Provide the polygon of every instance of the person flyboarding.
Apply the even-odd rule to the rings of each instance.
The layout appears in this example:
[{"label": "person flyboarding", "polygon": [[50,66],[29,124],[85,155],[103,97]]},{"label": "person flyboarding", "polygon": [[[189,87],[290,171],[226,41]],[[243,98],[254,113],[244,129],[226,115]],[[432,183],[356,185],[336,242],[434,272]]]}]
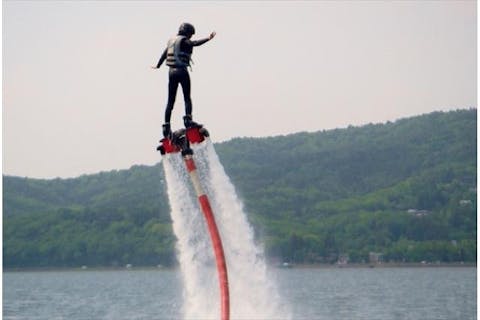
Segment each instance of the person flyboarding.
[{"label": "person flyboarding", "polygon": [[168,98],[165,113],[165,122],[162,126],[164,138],[170,137],[172,133],[171,131],[170,120],[176,97],[178,87],[179,83],[182,87],[185,105],[185,115],[183,118],[185,127],[188,128],[199,125],[192,119],[192,103],[190,95],[191,85],[189,73],[187,68],[190,67],[191,56],[193,51],[193,47],[202,45],[215,37],[216,32],[213,32],[206,38],[198,40],[190,40],[195,33],[195,29],[193,25],[189,23],[182,23],[180,27],[177,35],[168,41],[167,47],[162,54],[156,66],[152,66],[153,69],[158,69],[166,59],[166,64],[169,68]]},{"label": "person flyboarding", "polygon": [[[193,25],[184,22],[180,27],[177,36],[169,40],[168,44],[156,66],[151,67],[157,70],[166,59],[166,64],[170,67],[169,72],[168,99],[165,114],[165,124],[163,124],[163,133],[164,137],[157,148],[163,156],[167,154],[173,154],[181,152],[202,212],[205,218],[210,236],[216,263],[220,290],[220,320],[230,320],[230,301],[229,286],[226,260],[220,235],[208,196],[204,189],[197,171],[192,150],[189,145],[201,143],[210,135],[203,126],[193,121],[192,116],[192,104],[190,96],[190,77],[187,69],[190,65],[192,51],[194,46],[199,46],[214,38],[216,33],[212,32],[208,38],[197,40],[190,40],[195,31]],[[185,103],[184,128],[171,133],[170,120],[179,83],[182,87]]]}]

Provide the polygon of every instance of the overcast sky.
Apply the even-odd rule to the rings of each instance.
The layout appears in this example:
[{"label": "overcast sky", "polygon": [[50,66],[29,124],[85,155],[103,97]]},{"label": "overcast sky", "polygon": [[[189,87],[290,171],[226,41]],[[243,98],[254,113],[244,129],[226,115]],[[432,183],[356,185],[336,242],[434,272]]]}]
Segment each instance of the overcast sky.
[{"label": "overcast sky", "polygon": [[[168,71],[163,65],[159,70],[150,69],[157,62],[169,38],[175,35],[180,24],[186,20],[195,25],[197,38],[207,37],[212,30],[218,33],[212,41],[194,49],[192,79],[193,119],[207,126],[215,143],[241,136],[260,137],[375,123],[441,110],[477,107],[477,10],[475,1],[376,1],[236,2],[36,1],[3,1],[3,174],[43,178],[69,177],[115,169],[123,169],[135,164],[155,164],[161,159],[155,148],[160,137],[167,95]],[[180,127],[184,111],[183,96],[179,89],[172,119],[174,129]]]}]

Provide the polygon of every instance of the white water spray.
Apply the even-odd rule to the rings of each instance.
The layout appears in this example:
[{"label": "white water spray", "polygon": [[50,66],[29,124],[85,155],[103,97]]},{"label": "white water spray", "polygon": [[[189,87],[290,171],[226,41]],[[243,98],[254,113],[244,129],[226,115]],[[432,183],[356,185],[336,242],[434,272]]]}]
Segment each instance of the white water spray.
[{"label": "white water spray", "polygon": [[[224,170],[210,140],[206,139],[204,143],[193,146],[194,158],[201,181],[209,198],[221,236],[226,257],[230,290],[231,319],[289,319],[290,315],[285,305],[281,303],[274,281],[269,277],[263,251],[254,241],[253,229],[249,224],[241,202],[238,198],[234,187]],[[164,157],[163,164],[166,178],[174,232],[177,238],[177,252],[184,283],[184,299],[183,312],[185,319],[218,319],[220,310],[218,280],[213,253],[207,227],[194,195],[182,158],[179,154],[168,154]]]}]

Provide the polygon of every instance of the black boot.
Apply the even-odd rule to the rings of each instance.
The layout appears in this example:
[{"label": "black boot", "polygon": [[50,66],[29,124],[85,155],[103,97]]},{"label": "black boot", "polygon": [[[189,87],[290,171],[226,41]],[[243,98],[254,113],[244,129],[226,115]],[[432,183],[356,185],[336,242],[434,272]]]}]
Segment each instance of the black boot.
[{"label": "black boot", "polygon": [[188,128],[193,127],[197,127],[202,126],[192,120],[192,116],[191,115],[187,115],[183,117],[185,127]]},{"label": "black boot", "polygon": [[168,139],[172,138],[171,137],[171,130],[170,123],[166,123],[162,125],[163,131],[163,136]]}]

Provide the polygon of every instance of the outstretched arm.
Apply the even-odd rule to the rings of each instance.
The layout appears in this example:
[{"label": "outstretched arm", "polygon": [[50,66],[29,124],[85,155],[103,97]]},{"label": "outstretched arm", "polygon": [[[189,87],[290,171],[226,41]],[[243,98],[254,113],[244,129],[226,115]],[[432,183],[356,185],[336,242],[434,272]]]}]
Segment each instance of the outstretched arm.
[{"label": "outstretched arm", "polygon": [[152,66],[153,69],[157,69],[160,68],[161,64],[163,63],[166,58],[167,54],[167,49],[165,49],[160,58],[156,66]]},{"label": "outstretched arm", "polygon": [[213,31],[208,38],[206,38],[198,40],[190,40],[192,46],[199,46],[207,42],[215,37],[216,33],[217,32]]}]

